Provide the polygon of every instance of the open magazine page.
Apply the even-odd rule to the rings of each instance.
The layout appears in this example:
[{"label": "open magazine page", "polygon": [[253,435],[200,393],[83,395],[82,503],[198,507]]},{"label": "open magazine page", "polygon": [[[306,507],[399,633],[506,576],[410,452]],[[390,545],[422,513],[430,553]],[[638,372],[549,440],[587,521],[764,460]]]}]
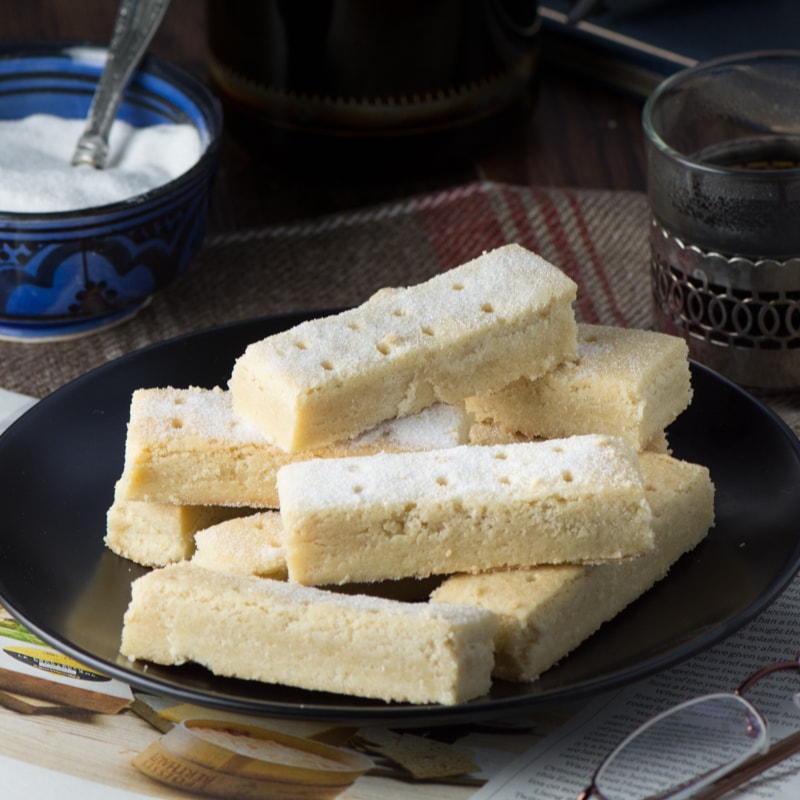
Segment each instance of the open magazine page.
[{"label": "open magazine page", "polygon": [[149,797],[288,798],[366,800],[379,797],[383,800],[465,800],[533,742],[564,722],[560,713],[548,712],[537,717],[422,730],[363,728],[333,723],[245,716],[139,692],[84,667],[49,647],[0,608],[0,768],[3,772],[2,800],[19,800],[48,796],[56,789],[61,800],[126,800]]},{"label": "open magazine page", "polygon": [[[701,655],[625,689],[609,693],[591,702],[566,725],[538,743],[476,793],[471,800],[571,800],[586,786],[595,768],[614,745],[646,719],[676,703],[705,693],[734,690],[749,675],[767,664],[792,659],[800,649],[800,577],[796,579],[776,602],[741,631]],[[800,689],[800,672],[788,671],[775,674],[756,685],[747,695],[769,720],[772,740],[777,740],[800,729],[800,711],[792,699]],[[769,799],[794,800],[800,796],[800,756],[794,756],[730,795],[731,800]]]},{"label": "open magazine page", "polygon": [[36,403],[36,399],[0,388],[0,434],[15,420]]}]

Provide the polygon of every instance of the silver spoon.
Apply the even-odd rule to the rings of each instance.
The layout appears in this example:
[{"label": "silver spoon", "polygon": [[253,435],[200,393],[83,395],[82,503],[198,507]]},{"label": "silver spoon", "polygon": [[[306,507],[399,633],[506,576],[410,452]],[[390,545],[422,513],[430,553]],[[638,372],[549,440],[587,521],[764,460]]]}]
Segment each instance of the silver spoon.
[{"label": "silver spoon", "polygon": [[124,90],[132,73],[144,54],[165,13],[170,0],[121,0],[105,66],[98,82],[88,115],[86,128],[79,139],[71,161],[72,165],[86,165],[101,169],[105,167],[108,156],[108,138],[111,126],[116,116]]}]

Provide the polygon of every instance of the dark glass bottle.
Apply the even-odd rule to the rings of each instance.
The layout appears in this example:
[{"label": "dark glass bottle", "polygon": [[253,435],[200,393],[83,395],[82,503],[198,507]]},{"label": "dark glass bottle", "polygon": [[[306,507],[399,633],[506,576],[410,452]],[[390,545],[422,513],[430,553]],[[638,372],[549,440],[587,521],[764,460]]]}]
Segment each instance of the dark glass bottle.
[{"label": "dark glass bottle", "polygon": [[495,133],[507,117],[529,107],[538,51],[539,25],[536,0],[401,0],[209,0],[209,69],[212,82],[224,103],[229,126],[253,146],[300,159],[345,158],[345,163],[376,159],[434,158],[443,160],[466,154]]}]

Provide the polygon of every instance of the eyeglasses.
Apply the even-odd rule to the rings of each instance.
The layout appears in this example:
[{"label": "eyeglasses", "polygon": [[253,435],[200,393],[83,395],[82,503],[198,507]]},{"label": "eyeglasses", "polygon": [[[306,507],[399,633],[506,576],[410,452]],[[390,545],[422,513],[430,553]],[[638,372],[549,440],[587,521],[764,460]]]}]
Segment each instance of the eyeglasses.
[{"label": "eyeglasses", "polygon": [[800,751],[800,732],[790,735],[770,749],[767,722],[759,711],[741,695],[764,677],[783,670],[800,670],[800,653],[791,661],[779,662],[760,669],[746,680],[733,692],[710,694],[684,702],[648,720],[613,749],[596,771],[589,786],[579,795],[578,800],[687,800],[715,800],[796,752]]}]

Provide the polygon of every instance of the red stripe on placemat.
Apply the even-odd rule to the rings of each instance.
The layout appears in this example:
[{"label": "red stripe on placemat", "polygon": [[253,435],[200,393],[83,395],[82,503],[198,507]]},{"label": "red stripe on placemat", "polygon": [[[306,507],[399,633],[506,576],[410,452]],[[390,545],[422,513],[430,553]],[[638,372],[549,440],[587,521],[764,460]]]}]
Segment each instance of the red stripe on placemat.
[{"label": "red stripe on placemat", "polygon": [[480,184],[472,184],[465,187],[421,197],[415,200],[415,207],[435,252],[442,271],[458,266],[478,256],[485,250],[493,249],[506,243],[501,225],[490,203],[485,190]]},{"label": "red stripe on placemat", "polygon": [[557,266],[574,280],[578,286],[577,298],[576,303],[581,320],[588,323],[596,323],[601,320],[583,278],[577,257],[566,234],[559,211],[550,194],[542,190],[532,189],[532,198],[539,208],[550,236],[553,247],[557,255],[556,262]]},{"label": "red stripe on placemat", "polygon": [[619,306],[615,295],[608,280],[607,274],[600,260],[585,217],[581,204],[572,192],[566,191],[565,195],[573,212],[580,236],[600,285],[609,305],[610,310],[618,325],[622,326],[626,325],[626,319]]}]

